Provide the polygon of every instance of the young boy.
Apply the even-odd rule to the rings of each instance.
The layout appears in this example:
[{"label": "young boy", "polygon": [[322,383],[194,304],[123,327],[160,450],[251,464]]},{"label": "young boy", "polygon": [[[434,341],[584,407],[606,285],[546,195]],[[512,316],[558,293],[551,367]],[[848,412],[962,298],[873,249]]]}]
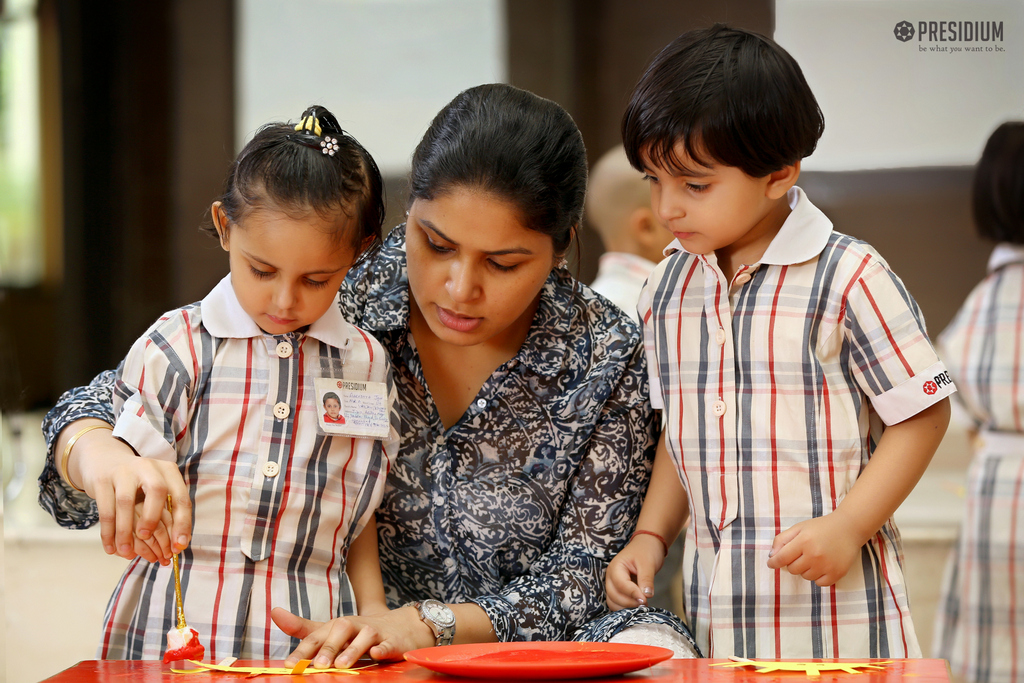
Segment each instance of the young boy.
[{"label": "young boy", "polygon": [[753,33],[718,25],[681,35],[655,58],[634,90],[623,120],[623,139],[632,164],[649,176],[654,210],[676,238],[644,289],[639,305],[651,378],[652,405],[664,410],[664,429],[649,490],[632,540],[612,562],[607,573],[608,604],[615,609],[643,603],[664,555],[690,510],[683,592],[691,627],[704,655],[779,658],[856,657],[920,657],[902,574],[900,538],[891,516],[926,468],[948,424],[948,396],[955,391],[928,338],[920,311],[901,282],[869,245],[833,231],[831,223],[796,185],[801,159],[813,151],[825,124],[796,61],[773,41]]}]

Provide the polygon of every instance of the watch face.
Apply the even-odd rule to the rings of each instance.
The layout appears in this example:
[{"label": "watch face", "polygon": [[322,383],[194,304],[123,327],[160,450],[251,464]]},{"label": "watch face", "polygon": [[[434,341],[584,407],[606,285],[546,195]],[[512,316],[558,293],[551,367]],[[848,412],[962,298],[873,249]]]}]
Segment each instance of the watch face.
[{"label": "watch face", "polygon": [[441,627],[447,627],[453,625],[455,621],[454,614],[445,604],[438,601],[426,601],[423,606],[424,613],[433,621]]}]

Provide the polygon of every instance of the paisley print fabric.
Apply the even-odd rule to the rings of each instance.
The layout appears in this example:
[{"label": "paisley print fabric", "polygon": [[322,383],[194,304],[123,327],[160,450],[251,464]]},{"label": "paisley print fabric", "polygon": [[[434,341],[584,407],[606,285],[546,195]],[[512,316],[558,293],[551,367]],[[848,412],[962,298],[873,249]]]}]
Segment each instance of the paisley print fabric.
[{"label": "paisley print fabric", "polygon": [[386,593],[392,606],[430,597],[447,602],[475,602],[487,612],[500,640],[568,640],[579,627],[606,611],[603,584],[606,565],[623,546],[634,526],[649,476],[656,436],[655,417],[648,400],[646,369],[638,330],[626,316],[558,269],[547,279],[530,333],[518,355],[500,368],[486,381],[465,415],[449,430],[444,429],[424,380],[418,355],[408,331],[409,293],[405,268],[404,227],[393,230],[378,256],[352,272],[341,292],[343,315],[378,338],[391,355],[402,418],[401,454],[390,474],[377,522]]}]

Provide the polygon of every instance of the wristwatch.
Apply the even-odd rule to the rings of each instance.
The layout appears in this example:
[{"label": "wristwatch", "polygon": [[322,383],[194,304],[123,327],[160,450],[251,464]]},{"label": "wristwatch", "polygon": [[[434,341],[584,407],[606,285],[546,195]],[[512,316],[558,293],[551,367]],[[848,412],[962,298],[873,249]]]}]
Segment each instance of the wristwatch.
[{"label": "wristwatch", "polygon": [[420,618],[430,627],[434,634],[436,646],[450,645],[453,641],[455,634],[455,614],[446,604],[434,599],[428,599],[422,602],[418,601],[407,603],[418,609]]}]

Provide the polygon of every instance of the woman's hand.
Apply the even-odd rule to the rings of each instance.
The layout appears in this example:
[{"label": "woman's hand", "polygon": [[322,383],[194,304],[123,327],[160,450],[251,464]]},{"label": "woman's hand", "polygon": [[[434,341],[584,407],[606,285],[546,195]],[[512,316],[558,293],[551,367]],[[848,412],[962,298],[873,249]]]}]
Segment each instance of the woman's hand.
[{"label": "woman's hand", "polygon": [[[75,444],[68,462],[68,475],[96,501],[100,524],[101,540],[105,551],[130,560],[138,556],[151,562],[169,563],[172,552],[176,553],[188,546],[191,530],[191,500],[176,463],[139,457],[125,444],[112,436],[111,431],[97,429],[84,434]],[[56,453],[62,453],[67,440],[90,423],[103,424],[96,419],[75,421],[64,429],[58,442]],[[168,494],[173,498],[173,514],[167,514]]]},{"label": "woman's hand", "polygon": [[784,569],[792,574],[797,575],[822,587],[833,585],[846,575],[859,556],[862,544],[850,530],[849,524],[844,522],[838,510],[825,516],[803,521],[782,532],[775,537],[767,565],[774,569]]},{"label": "woman's hand", "polygon": [[614,611],[646,604],[646,599],[654,595],[653,586],[654,576],[661,567],[665,558],[665,550],[660,540],[645,534],[635,536],[617,556],[609,563],[605,580],[608,607]]},{"label": "woman's hand", "polygon": [[286,660],[286,666],[292,666],[302,659],[310,659],[314,668],[349,668],[365,653],[377,661],[400,660],[406,651],[435,645],[435,637],[429,628],[420,618],[417,610],[411,607],[359,616],[337,618],[325,623],[313,621],[297,616],[282,608],[273,608],[271,618],[284,633],[303,640]]}]

